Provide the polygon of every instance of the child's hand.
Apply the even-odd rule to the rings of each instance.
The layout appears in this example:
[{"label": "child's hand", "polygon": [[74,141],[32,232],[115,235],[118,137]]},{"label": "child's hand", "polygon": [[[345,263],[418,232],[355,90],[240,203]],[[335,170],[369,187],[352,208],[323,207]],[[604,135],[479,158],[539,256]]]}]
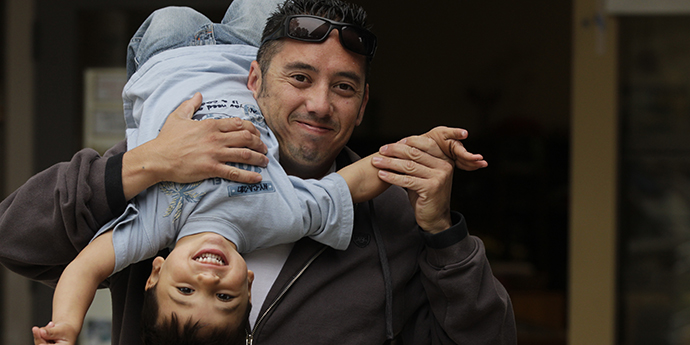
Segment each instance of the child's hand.
[{"label": "child's hand", "polygon": [[69,325],[60,323],[56,324],[51,321],[44,327],[33,327],[32,331],[35,345],[57,344],[64,345],[74,345],[79,332]]},{"label": "child's hand", "polygon": [[460,140],[467,139],[467,131],[463,129],[440,126],[422,135],[433,139],[448,158],[457,168],[468,171],[471,171],[488,166],[488,164],[480,154],[469,153]]}]

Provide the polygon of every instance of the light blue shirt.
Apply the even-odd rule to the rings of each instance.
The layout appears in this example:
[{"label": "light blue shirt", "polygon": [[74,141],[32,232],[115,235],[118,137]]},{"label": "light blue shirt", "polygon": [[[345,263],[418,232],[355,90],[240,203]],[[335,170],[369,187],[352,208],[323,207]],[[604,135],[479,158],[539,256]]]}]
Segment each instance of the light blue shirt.
[{"label": "light blue shirt", "polygon": [[161,249],[172,246],[182,237],[203,232],[215,232],[234,242],[241,253],[278,244],[294,242],[306,236],[337,249],[347,249],[352,234],[354,211],[348,186],[340,175],[332,173],[320,180],[304,180],[287,175],[280,165],[277,140],[266,124],[251,92],[246,87],[249,67],[256,55],[256,47],[240,45],[209,45],[178,48],[162,52],[149,59],[132,77],[126,85],[123,94],[127,131],[128,150],[156,137],[166,118],[184,100],[191,98],[195,92],[202,92],[204,101],[194,117],[198,119],[209,118],[238,117],[252,121],[261,133],[261,138],[268,148],[269,165],[265,168],[250,166],[237,166],[261,173],[263,182],[256,184],[241,184],[217,178],[190,184],[160,183],[144,191],[129,203],[123,215],[105,225],[97,235],[113,227],[113,240],[116,256],[115,273],[130,264],[152,257]]}]

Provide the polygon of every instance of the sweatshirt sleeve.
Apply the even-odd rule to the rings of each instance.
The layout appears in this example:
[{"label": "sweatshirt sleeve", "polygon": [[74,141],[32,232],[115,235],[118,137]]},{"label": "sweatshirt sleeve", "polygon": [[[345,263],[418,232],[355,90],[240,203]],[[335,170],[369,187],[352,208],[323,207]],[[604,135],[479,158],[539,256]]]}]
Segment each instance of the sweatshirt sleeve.
[{"label": "sweatshirt sleeve", "polygon": [[113,147],[102,157],[93,149],[84,149],[75,154],[69,162],[58,163],[35,175],[4,199],[0,205],[0,262],[9,269],[28,278],[41,281],[50,285],[54,285],[65,267],[92,238],[96,231],[126,205],[121,182],[121,160],[127,144],[123,141]]},{"label": "sweatshirt sleeve", "polygon": [[491,270],[482,241],[477,237],[468,235],[464,217],[458,213],[453,213],[453,225],[450,229],[435,235],[424,234],[427,248],[420,258],[420,266],[422,273],[422,282],[427,293],[434,316],[443,332],[455,343],[490,344],[516,344],[516,329],[511,300],[506,290],[494,276]]}]

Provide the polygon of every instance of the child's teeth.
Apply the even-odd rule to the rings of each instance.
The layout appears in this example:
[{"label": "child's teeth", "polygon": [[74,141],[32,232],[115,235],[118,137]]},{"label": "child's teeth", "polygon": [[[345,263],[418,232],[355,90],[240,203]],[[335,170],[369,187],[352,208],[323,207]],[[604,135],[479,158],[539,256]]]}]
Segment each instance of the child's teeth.
[{"label": "child's teeth", "polygon": [[223,260],[219,255],[209,253],[205,253],[200,256],[196,258],[196,261],[203,263],[207,263],[214,264],[223,265],[225,264]]}]

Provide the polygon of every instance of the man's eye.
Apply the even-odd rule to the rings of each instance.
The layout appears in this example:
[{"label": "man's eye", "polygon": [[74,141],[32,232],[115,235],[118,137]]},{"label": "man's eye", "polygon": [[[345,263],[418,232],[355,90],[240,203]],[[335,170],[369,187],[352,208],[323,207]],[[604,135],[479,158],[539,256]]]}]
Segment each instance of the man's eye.
[{"label": "man's eye", "polygon": [[346,91],[354,91],[354,89],[351,85],[347,84],[338,84],[337,87],[338,88],[341,90]]},{"label": "man's eye", "polygon": [[228,301],[232,299],[232,295],[220,293],[216,295],[221,301]]},{"label": "man's eye", "polygon": [[195,291],[193,289],[186,287],[178,287],[177,289],[183,294],[191,294]]},{"label": "man's eye", "polygon": [[307,77],[304,75],[294,75],[293,78],[294,79],[299,82],[305,82],[307,81]]}]

